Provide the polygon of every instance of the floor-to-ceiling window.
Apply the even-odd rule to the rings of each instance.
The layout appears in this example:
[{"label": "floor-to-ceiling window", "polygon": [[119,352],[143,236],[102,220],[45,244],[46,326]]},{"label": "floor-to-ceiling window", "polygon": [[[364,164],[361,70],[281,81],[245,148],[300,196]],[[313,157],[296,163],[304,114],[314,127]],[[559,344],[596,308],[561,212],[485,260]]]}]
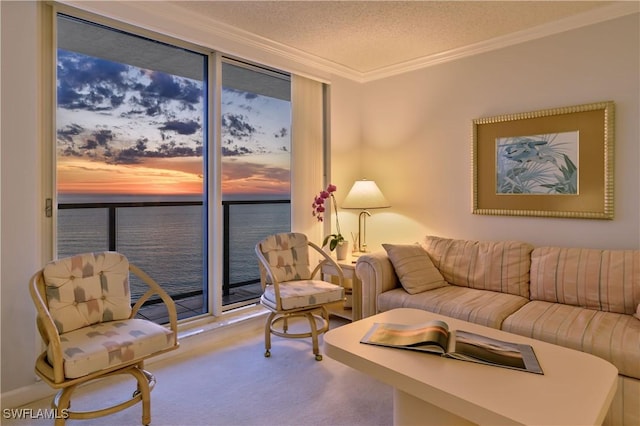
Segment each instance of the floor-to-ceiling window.
[{"label": "floor-to-ceiling window", "polygon": [[[207,288],[204,270],[206,266],[204,182],[205,113],[207,56],[180,48],[59,14],[57,21],[57,114],[56,185],[58,202],[57,251],[59,258],[86,251],[117,250],[148,272],[178,302],[187,298],[191,305],[182,305],[179,314],[181,318],[202,314],[208,304],[203,303]],[[145,285],[134,280],[131,285],[133,298],[144,292]],[[152,317],[152,306],[145,310]]]},{"label": "floor-to-ceiling window", "polygon": [[254,249],[256,243],[270,234],[289,231],[291,227],[290,215],[291,147],[291,85],[289,75],[225,57],[222,64],[221,120],[222,196],[224,211],[224,250],[225,254],[223,286],[223,301],[229,306],[258,298],[261,292],[259,281],[259,271]]},{"label": "floor-to-ceiling window", "polygon": [[[215,56],[210,52],[184,48],[178,43],[166,43],[63,15],[57,15],[56,195],[57,203],[56,249],[58,258],[88,251],[117,250],[146,271],[168,291],[177,303],[180,319],[207,313],[208,295],[221,298],[221,306],[232,307],[254,302],[259,294],[258,273],[253,247],[258,240],[271,233],[290,230],[290,80],[287,74],[226,58],[222,64],[222,87],[214,87],[206,71]],[[222,180],[214,183],[222,188],[222,206],[210,206],[212,196],[206,192],[211,166],[205,160],[209,149],[208,94],[212,89],[222,92],[220,150],[214,153],[222,162]],[[208,210],[219,207],[224,214],[224,225],[212,234],[223,241],[222,282],[207,282],[211,242],[207,240]],[[143,314],[159,322],[163,321],[164,310],[151,304],[143,308]],[[143,285],[132,281],[132,295],[136,294]]]}]

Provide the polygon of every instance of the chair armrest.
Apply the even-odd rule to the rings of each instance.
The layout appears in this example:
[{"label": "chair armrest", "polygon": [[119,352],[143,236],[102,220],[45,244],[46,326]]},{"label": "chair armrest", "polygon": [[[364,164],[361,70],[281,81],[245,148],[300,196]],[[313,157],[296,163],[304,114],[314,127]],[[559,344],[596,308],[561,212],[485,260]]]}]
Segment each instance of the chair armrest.
[{"label": "chair armrest", "polygon": [[311,277],[313,277],[320,273],[323,265],[327,263],[332,265],[337,272],[338,276],[338,285],[344,288],[344,274],[342,269],[334,259],[325,252],[322,248],[310,241],[308,241],[308,245],[320,254],[323,258],[314,269],[311,273]]},{"label": "chair armrest", "polygon": [[356,275],[360,280],[362,284],[362,314],[363,318],[377,314],[377,297],[382,293],[400,286],[398,279],[392,264],[385,251],[380,251],[363,255],[358,258],[355,268]]},{"label": "chair armrest", "polygon": [[158,295],[166,306],[169,317],[169,328],[174,332],[174,345],[178,346],[177,335],[178,337],[177,320],[177,315],[175,303],[165,290],[160,287],[160,285],[147,274],[135,265],[129,263],[129,271],[138,277],[149,286],[149,289],[140,297],[132,308],[132,310],[130,318],[134,318],[141,306],[152,296],[156,294]]},{"label": "chair armrest", "polygon": [[39,370],[54,383],[61,383],[65,380],[60,335],[53,319],[49,312],[48,307],[45,301],[45,283],[42,273],[42,269],[32,276],[29,287],[30,294],[36,308],[37,316],[36,321],[38,330],[45,344],[51,352],[53,362],[49,363],[45,352],[39,356],[36,368]]}]

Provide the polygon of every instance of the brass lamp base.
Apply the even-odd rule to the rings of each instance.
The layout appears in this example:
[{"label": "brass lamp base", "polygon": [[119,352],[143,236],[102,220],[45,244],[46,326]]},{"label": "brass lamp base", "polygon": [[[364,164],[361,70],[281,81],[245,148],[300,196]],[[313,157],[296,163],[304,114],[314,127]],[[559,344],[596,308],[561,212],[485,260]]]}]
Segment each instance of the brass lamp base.
[{"label": "brass lamp base", "polygon": [[356,252],[352,252],[351,255],[354,258],[356,258],[363,255],[371,253],[368,251],[354,251]]}]

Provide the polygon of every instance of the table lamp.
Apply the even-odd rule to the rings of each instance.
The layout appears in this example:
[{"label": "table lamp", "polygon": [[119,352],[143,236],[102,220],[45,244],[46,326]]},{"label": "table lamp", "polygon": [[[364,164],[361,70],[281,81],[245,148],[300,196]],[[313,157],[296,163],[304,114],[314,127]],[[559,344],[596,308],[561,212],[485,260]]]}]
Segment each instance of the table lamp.
[{"label": "table lamp", "polygon": [[342,203],[342,207],[346,209],[361,209],[359,216],[359,222],[357,252],[352,253],[354,257],[367,252],[366,237],[366,216],[371,216],[369,209],[386,208],[391,206],[375,182],[370,180],[363,179],[355,182]]}]

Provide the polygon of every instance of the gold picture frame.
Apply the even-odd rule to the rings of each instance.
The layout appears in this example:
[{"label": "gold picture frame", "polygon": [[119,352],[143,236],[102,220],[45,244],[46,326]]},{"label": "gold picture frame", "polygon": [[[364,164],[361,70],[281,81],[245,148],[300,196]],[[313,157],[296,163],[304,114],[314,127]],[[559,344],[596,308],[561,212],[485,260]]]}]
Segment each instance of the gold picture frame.
[{"label": "gold picture frame", "polygon": [[598,219],[613,219],[614,102],[602,102],[523,113],[473,119],[473,143],[472,147],[473,167],[473,214]]}]

